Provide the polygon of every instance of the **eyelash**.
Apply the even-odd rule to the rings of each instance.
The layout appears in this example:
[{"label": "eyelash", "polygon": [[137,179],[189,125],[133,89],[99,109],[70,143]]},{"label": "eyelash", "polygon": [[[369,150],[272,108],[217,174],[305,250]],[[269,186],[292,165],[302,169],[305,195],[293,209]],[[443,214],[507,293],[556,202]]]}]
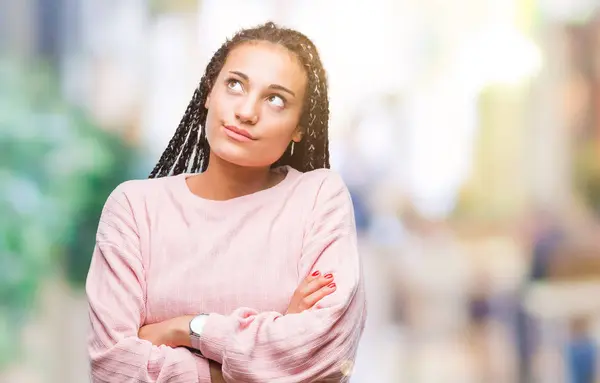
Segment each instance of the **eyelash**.
[{"label": "eyelash", "polygon": [[[282,100],[283,104],[283,108],[284,107],[287,105],[287,98],[280,94],[275,93],[268,96],[267,99],[269,99],[273,97],[278,97]],[[242,86],[242,85],[241,81],[235,78],[230,78],[226,79],[226,84],[228,88],[233,84],[236,83]]]},{"label": "eyelash", "polygon": [[269,99],[273,97],[278,97],[282,100],[284,108],[287,104],[287,99],[283,96],[279,94],[272,94],[268,96],[268,100]]},{"label": "eyelash", "polygon": [[229,88],[232,84],[237,83],[241,86],[242,86],[242,82],[234,78],[227,78],[225,82],[227,87]]}]

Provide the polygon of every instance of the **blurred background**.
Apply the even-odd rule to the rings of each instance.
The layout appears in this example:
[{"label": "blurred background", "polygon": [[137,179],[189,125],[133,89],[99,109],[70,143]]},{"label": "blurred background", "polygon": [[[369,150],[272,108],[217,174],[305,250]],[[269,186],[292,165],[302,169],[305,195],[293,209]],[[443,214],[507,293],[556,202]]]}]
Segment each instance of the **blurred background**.
[{"label": "blurred background", "polygon": [[354,369],[352,383],[391,382],[556,382],[579,383],[600,382],[597,345],[600,338],[600,6],[599,0],[373,0],[353,3],[339,0],[262,0],[0,0],[0,383],[88,382],[86,344],[87,308],[83,288],[101,208],[111,190],[125,179],[146,178],[173,133],[213,52],[238,29],[271,20],[304,32],[316,43],[329,74],[331,106],[331,166],[343,175],[353,196],[368,289],[369,318]]}]

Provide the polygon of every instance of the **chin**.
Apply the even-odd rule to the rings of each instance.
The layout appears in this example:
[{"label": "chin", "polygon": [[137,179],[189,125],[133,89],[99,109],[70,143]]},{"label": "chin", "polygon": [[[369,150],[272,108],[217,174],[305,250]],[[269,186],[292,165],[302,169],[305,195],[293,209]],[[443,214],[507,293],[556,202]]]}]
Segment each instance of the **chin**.
[{"label": "chin", "polygon": [[239,166],[244,167],[268,167],[271,163],[261,160],[257,160],[256,156],[246,150],[239,148],[224,148],[220,147],[213,149],[211,146],[211,152],[222,160],[229,163]]}]

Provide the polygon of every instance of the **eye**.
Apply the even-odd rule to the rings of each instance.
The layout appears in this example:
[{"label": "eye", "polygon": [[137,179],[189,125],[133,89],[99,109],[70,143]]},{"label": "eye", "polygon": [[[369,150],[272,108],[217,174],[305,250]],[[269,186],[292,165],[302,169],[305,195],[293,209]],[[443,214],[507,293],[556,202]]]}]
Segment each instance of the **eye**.
[{"label": "eye", "polygon": [[277,107],[281,108],[285,107],[285,99],[282,97],[278,95],[270,95],[267,100],[273,105]]},{"label": "eye", "polygon": [[241,92],[243,89],[241,82],[235,79],[230,79],[228,80],[227,81],[227,87],[231,90],[235,92]]}]

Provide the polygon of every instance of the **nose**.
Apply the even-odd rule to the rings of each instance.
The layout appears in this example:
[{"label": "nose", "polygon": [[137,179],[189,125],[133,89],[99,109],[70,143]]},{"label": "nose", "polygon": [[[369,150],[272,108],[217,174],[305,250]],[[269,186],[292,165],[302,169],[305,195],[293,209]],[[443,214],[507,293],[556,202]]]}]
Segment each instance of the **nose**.
[{"label": "nose", "polygon": [[236,114],[236,119],[242,123],[244,123],[253,125],[257,123],[259,118],[258,103],[253,97],[245,97],[239,104],[235,114]]}]

